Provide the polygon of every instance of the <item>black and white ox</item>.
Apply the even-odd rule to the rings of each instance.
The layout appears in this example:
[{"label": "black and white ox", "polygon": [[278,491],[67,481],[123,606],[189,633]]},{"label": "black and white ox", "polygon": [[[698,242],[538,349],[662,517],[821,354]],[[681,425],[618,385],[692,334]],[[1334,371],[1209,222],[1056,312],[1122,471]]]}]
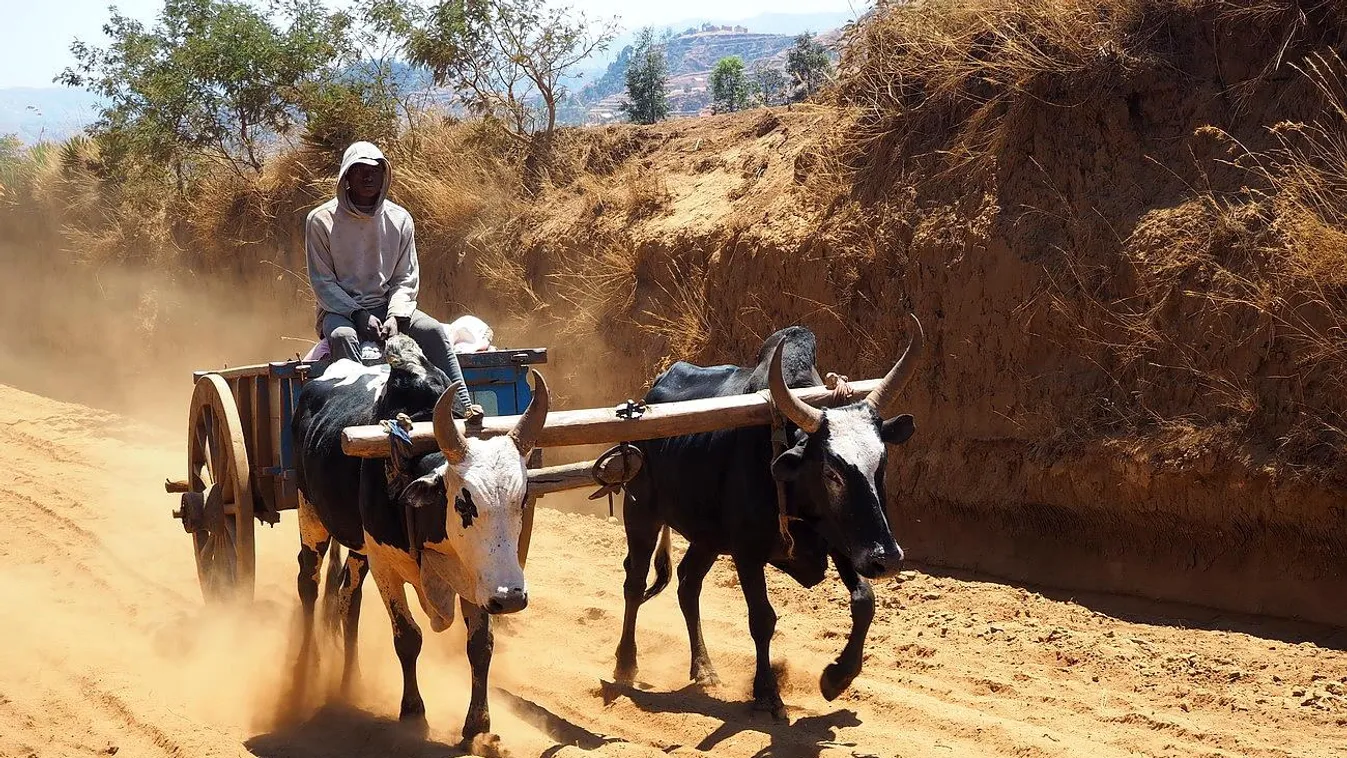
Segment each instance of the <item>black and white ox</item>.
[{"label": "black and white ox", "polygon": [[[453,421],[452,406],[455,390],[409,337],[392,336],[385,346],[387,366],[368,367],[349,360],[337,361],[301,389],[292,423],[298,447],[296,465],[300,498],[299,517],[302,543],[298,587],[303,606],[306,652],[312,633],[321,559],[332,538],[349,550],[337,605],[345,635],[344,689],[350,687],[354,672],[361,585],[367,570],[373,576],[393,624],[394,644],[404,674],[400,718],[425,729],[425,710],[416,679],[416,663],[423,635],[410,612],[404,586],[410,583],[435,632],[449,627],[459,601],[468,633],[467,652],[471,670],[471,698],[462,734],[469,749],[479,736],[492,742],[486,682],[493,646],[490,616],[523,610],[528,602],[525,578],[517,553],[527,486],[527,460],[547,416],[549,395],[541,375],[533,371],[535,395],[512,433],[490,439],[464,438]],[[340,438],[344,427],[373,424],[405,414],[413,421],[432,420],[439,451],[410,457],[390,480],[384,460],[349,457],[341,451]],[[417,544],[412,548],[407,512],[411,512]]]},{"label": "black and white ox", "polygon": [[[904,556],[886,519],[884,475],[888,446],[906,442],[915,431],[912,415],[895,415],[895,400],[912,373],[923,343],[920,323],[913,317],[914,333],[903,355],[869,396],[844,406],[820,410],[801,401],[788,389],[822,385],[815,363],[816,337],[805,327],[788,327],[767,338],[754,365],[700,367],[679,361],[659,377],[644,401],[658,403],[751,393],[767,388],[776,406],[787,418],[785,450],[774,458],[771,427],[757,426],[676,437],[639,443],[645,462],[625,492],[624,513],[627,541],[624,626],[616,655],[615,679],[630,684],[638,671],[635,634],[638,606],[668,586],[670,568],[669,527],[687,539],[690,545],[678,568],[678,599],[686,621],[691,649],[690,679],[704,686],[718,681],[701,634],[699,596],[704,578],[719,555],[731,555],[748,607],[750,631],[756,647],[754,706],[783,718],[784,708],[768,653],[777,618],[768,598],[763,569],[770,563],[808,588],[822,581],[830,557],[851,596],[851,632],[842,653],[821,673],[820,690],[831,701],[848,687],[861,669],[865,637],[874,615],[874,596],[868,581],[897,573]],[[782,537],[777,482],[783,483],[792,551]],[[656,579],[648,591],[644,585],[657,542]]]}]

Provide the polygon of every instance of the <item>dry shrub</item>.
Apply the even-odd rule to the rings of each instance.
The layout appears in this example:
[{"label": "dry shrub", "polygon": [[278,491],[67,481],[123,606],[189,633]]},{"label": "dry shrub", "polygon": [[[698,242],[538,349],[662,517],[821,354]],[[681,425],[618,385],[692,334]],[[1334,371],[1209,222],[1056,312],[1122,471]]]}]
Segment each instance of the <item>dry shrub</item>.
[{"label": "dry shrub", "polygon": [[720,322],[714,303],[714,295],[709,291],[710,283],[705,271],[685,259],[669,259],[669,287],[659,283],[658,288],[663,295],[655,310],[646,310],[636,324],[638,331],[663,341],[664,353],[655,366],[654,373],[662,372],[678,360],[696,361],[709,353],[717,336],[727,333],[726,325]]},{"label": "dry shrub", "polygon": [[651,217],[666,210],[672,198],[666,183],[658,171],[648,167],[642,166],[628,171],[621,181],[626,190],[625,211],[628,217],[633,220]]},{"label": "dry shrub", "polygon": [[559,271],[551,276],[552,294],[568,306],[560,333],[579,336],[609,332],[631,318],[637,291],[637,269],[641,260],[640,251],[629,240],[606,235],[601,239],[594,241],[593,253],[577,252],[567,257]]},{"label": "dry shrub", "polygon": [[983,177],[1009,136],[1006,129],[1023,112],[1045,106],[1070,108],[1122,92],[1149,72],[1183,67],[1176,61],[1197,43],[1176,32],[1196,17],[1207,18],[1218,35],[1225,29],[1257,25],[1281,43],[1260,73],[1246,81],[1229,83],[1236,98],[1240,98],[1277,69],[1292,42],[1343,23],[1335,5],[1303,0],[1028,0],[1009,4],[998,0],[926,0],[913,3],[882,2],[869,20],[847,28],[836,98],[856,113],[846,137],[847,173],[881,180],[898,157],[936,153],[966,181]]}]

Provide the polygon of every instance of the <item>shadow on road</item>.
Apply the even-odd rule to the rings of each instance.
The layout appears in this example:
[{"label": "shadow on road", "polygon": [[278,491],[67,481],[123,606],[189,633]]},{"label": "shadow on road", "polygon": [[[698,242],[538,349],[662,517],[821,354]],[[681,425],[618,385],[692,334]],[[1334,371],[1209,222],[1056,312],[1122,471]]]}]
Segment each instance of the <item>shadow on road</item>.
[{"label": "shadow on road", "polygon": [[380,717],[346,706],[330,705],[324,707],[307,720],[246,740],[245,747],[257,758],[325,758],[339,755],[345,758],[384,758],[389,755],[404,758],[456,758],[467,754],[457,746],[425,740],[416,730],[393,719]]},{"label": "shadow on road", "polygon": [[[609,704],[619,697],[627,697],[641,710],[650,713],[691,713],[718,719],[723,723],[692,748],[713,754],[719,744],[743,731],[755,731],[769,736],[770,744],[757,753],[753,758],[817,758],[826,747],[856,747],[848,743],[837,743],[837,729],[862,726],[856,711],[841,709],[824,714],[802,717],[789,722],[775,720],[769,714],[753,712],[751,703],[719,700],[695,685],[690,685],[678,690],[666,692],[644,690],[604,680],[601,685],[604,704]],[[670,751],[680,746],[671,746],[665,750]]]}]

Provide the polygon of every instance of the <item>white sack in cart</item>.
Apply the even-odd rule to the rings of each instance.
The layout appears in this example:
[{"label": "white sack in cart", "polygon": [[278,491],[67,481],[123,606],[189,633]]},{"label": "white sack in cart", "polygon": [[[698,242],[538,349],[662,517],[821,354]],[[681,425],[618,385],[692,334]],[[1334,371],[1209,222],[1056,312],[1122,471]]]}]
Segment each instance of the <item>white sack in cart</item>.
[{"label": "white sack in cart", "polygon": [[449,324],[444,326],[446,333],[453,348],[456,353],[465,353],[491,351],[496,349],[491,343],[493,336],[493,331],[485,322],[474,316],[468,315],[460,318]]}]

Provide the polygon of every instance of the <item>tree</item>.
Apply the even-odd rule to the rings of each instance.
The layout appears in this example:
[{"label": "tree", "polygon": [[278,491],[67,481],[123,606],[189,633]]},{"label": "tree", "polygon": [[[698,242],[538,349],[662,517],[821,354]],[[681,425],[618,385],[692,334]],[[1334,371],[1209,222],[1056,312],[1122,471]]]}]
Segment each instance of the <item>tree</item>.
[{"label": "tree", "polygon": [[90,131],[99,140],[109,164],[125,172],[132,157],[140,167],[167,167],[175,173],[181,190],[188,162],[205,158],[261,171],[263,142],[270,137],[288,131],[300,113],[301,87],[322,77],[340,52],[349,17],[325,11],[322,0],[287,0],[274,4],[280,24],[242,0],[166,0],[154,29],[114,11],[103,32],[112,40],[107,48],[94,48],[76,39],[70,48],[77,64],[64,70],[55,80],[66,85],[87,88],[109,101]]},{"label": "tree", "polygon": [[751,74],[753,94],[765,106],[777,105],[782,102],[787,84],[786,76],[782,70],[772,65],[767,60],[759,60],[753,64]]},{"label": "tree", "polygon": [[337,156],[354,140],[363,139],[378,143],[396,137],[403,123],[412,124],[429,98],[427,91],[428,79],[424,72],[402,61],[399,57],[418,20],[423,17],[423,10],[411,0],[367,0],[355,7],[338,71],[332,76],[309,84],[303,91],[305,122],[304,142]]},{"label": "tree", "polygon": [[670,108],[667,97],[668,65],[664,45],[654,42],[653,30],[648,27],[640,32],[626,72],[626,87],[629,100],[623,101],[619,107],[633,123],[652,124],[668,117]]},{"label": "tree", "polygon": [[788,54],[786,71],[793,77],[798,87],[802,87],[806,96],[814,94],[832,73],[832,62],[826,48],[816,40],[812,33],[803,33],[796,37],[794,45]]},{"label": "tree", "polygon": [[748,106],[749,88],[745,76],[743,60],[738,56],[729,56],[718,60],[710,76],[710,83],[713,105],[717,113],[738,111]]},{"label": "tree", "polygon": [[567,71],[597,51],[606,50],[617,32],[616,18],[593,28],[586,15],[563,6],[553,6],[545,0],[443,0],[428,12],[410,36],[407,46],[410,61],[431,71],[435,84],[452,88],[462,103],[475,115],[506,120],[517,138],[536,130],[535,105],[540,101],[544,116],[541,131],[550,135],[556,125],[557,106],[567,92],[558,82]]}]

